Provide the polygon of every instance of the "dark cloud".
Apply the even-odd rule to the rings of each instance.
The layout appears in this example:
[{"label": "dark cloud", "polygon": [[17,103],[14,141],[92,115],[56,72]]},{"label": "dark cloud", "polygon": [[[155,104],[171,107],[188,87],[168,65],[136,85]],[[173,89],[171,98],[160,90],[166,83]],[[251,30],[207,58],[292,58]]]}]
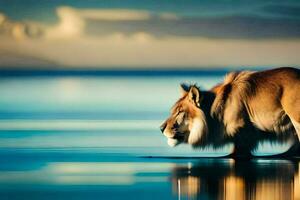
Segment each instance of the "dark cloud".
[{"label": "dark cloud", "polygon": [[203,37],[243,39],[247,38],[252,39],[275,38],[300,38],[300,19],[271,18],[254,16],[245,16],[235,15],[237,16],[217,17],[184,17],[177,19],[162,19],[157,17],[153,17],[148,20],[113,21],[97,20],[87,20],[86,25],[86,30],[87,34],[100,35],[108,35],[112,33],[122,33],[126,35],[131,35],[140,32],[146,32],[158,37],[171,36]]},{"label": "dark cloud", "polygon": [[286,5],[267,5],[262,8],[262,11],[272,14],[276,16],[283,17],[281,16],[292,17],[300,18],[300,6],[292,5],[294,6]]}]

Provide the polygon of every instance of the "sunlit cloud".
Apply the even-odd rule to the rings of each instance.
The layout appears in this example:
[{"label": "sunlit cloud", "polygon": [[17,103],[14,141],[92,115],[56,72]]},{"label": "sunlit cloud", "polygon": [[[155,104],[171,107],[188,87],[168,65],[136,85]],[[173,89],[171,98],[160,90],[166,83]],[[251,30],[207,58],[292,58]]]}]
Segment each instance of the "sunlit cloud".
[{"label": "sunlit cloud", "polygon": [[57,14],[60,20],[58,24],[58,25],[49,28],[44,32],[46,32],[45,37],[48,38],[72,38],[78,36],[79,36],[84,33],[85,24],[84,20],[76,11],[76,10],[66,7],[61,7],[57,9]]}]

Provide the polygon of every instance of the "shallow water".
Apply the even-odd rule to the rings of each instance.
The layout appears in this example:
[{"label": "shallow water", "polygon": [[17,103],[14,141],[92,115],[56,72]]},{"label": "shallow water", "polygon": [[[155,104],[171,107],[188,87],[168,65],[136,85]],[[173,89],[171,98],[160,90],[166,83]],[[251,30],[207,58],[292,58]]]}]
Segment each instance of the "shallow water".
[{"label": "shallow water", "polygon": [[71,150],[61,149],[19,149],[8,151],[1,151],[0,186],[1,199],[156,199],[228,199],[232,200],[255,199],[269,200],[284,199],[300,199],[300,181],[299,170],[300,164],[299,160],[265,160],[235,161],[231,159],[185,159],[163,158],[145,158],[113,153],[104,153],[98,149],[75,149]]},{"label": "shallow water", "polygon": [[[187,199],[299,199],[299,160],[268,160],[236,161],[229,159],[207,159],[198,157],[216,157],[228,154],[232,149],[232,144],[219,149],[196,150],[185,145],[169,148],[158,127],[168,115],[170,108],[179,96],[179,86],[180,82],[197,83],[203,89],[207,89],[224,79],[220,74],[207,76],[153,76],[149,77],[129,76],[106,76],[84,77],[76,76],[36,77],[1,77],[0,82],[0,189],[1,199],[91,199]],[[265,142],[254,154],[271,154],[281,152],[288,148],[287,144],[276,145]]]}]

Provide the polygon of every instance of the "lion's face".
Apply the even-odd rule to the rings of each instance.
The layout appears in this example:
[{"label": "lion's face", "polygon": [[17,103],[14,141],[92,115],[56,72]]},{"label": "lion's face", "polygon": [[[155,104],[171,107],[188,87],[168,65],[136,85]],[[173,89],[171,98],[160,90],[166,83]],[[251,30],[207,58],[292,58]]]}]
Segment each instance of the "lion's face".
[{"label": "lion's face", "polygon": [[176,102],[171,111],[171,115],[160,127],[162,132],[168,139],[168,144],[171,146],[175,146],[181,143],[187,143],[193,145],[197,145],[203,140],[207,133],[207,128],[206,119],[204,114],[200,107],[201,97],[199,89],[195,86],[189,86],[181,85],[182,93],[182,97]]}]

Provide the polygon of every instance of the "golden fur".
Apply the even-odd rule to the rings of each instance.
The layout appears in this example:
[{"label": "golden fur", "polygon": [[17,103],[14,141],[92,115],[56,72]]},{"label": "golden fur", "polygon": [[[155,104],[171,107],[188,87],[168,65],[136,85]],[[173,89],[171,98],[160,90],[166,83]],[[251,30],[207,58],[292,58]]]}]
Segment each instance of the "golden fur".
[{"label": "golden fur", "polygon": [[235,151],[248,151],[255,146],[254,142],[250,142],[266,136],[272,136],[288,138],[297,134],[298,141],[300,137],[300,70],[286,67],[258,72],[245,71],[229,73],[225,78],[223,83],[217,85],[209,91],[201,92],[197,86],[193,85],[190,86],[182,85],[182,96],[173,107],[171,111],[171,115],[164,123],[161,128],[164,134],[168,139],[171,146],[184,142],[197,147],[209,144],[216,146],[225,143],[229,137],[235,144]]}]

